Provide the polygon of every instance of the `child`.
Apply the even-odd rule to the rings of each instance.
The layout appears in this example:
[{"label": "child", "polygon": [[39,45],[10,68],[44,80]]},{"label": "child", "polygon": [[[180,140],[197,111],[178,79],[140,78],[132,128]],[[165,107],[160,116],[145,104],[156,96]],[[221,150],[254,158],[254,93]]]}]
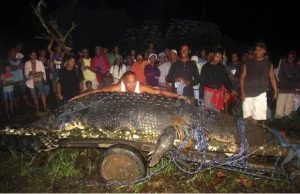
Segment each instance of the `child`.
[{"label": "child", "polygon": [[85,93],[93,90],[92,86],[92,82],[90,81],[86,81],[86,83],[85,84],[87,89],[83,92]]},{"label": "child", "polygon": [[14,95],[13,82],[14,84],[14,77],[12,73],[11,74],[11,69],[12,69],[11,65],[7,64],[4,67],[4,72],[5,73],[1,74],[1,82],[3,85],[3,90],[5,106],[8,118],[9,118],[9,107],[11,112],[12,113],[13,113],[13,109]]}]

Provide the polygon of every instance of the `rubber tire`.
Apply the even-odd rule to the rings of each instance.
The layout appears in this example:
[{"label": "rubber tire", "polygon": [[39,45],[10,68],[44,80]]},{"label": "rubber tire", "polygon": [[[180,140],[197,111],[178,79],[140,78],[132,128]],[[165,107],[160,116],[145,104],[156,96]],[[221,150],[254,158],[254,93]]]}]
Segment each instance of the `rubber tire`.
[{"label": "rubber tire", "polygon": [[[147,172],[147,163],[143,155],[139,151],[132,147],[128,145],[124,144],[117,144],[107,148],[107,149],[101,156],[97,165],[98,169],[98,173],[101,180],[105,182],[114,181],[112,182],[134,181],[142,178],[146,176]],[[102,166],[106,164],[108,159],[112,159],[115,155],[115,157],[120,157],[120,156],[131,160],[131,164],[134,163],[134,166],[130,166],[130,168],[126,167],[120,170],[132,171],[129,169],[135,169],[135,174],[138,176],[132,177],[132,174],[126,177],[122,176],[122,174],[118,174],[117,169],[118,163],[108,164],[116,167],[116,168],[114,172],[119,179],[112,178],[108,179],[107,175],[103,174],[103,173],[108,170],[102,168]]]}]

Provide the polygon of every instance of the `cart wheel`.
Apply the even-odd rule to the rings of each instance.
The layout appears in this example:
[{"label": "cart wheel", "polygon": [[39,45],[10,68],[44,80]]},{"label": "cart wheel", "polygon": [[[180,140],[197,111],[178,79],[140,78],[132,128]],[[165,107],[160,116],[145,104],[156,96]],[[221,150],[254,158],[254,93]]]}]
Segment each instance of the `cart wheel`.
[{"label": "cart wheel", "polygon": [[122,144],[118,144],[110,147],[106,150],[100,158],[98,165],[98,172],[101,179],[106,182],[109,181],[117,182],[128,181],[132,181],[140,179],[146,176],[147,170],[146,161],[142,154],[134,148],[130,146]]}]

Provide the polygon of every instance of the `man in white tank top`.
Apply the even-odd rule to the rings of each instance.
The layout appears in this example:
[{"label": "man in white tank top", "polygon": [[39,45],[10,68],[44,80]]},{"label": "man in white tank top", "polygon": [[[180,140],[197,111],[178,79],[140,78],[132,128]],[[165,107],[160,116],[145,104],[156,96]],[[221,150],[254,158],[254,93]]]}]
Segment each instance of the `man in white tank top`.
[{"label": "man in white tank top", "polygon": [[186,97],[164,90],[161,90],[150,87],[147,85],[139,82],[134,72],[130,71],[126,71],[128,72],[124,73],[123,78],[119,83],[115,84],[99,89],[90,91],[91,92],[84,93],[73,98],[70,101],[86,96],[93,93],[102,92],[122,92],[141,93],[156,94],[160,94],[169,97],[181,99],[186,99]]}]

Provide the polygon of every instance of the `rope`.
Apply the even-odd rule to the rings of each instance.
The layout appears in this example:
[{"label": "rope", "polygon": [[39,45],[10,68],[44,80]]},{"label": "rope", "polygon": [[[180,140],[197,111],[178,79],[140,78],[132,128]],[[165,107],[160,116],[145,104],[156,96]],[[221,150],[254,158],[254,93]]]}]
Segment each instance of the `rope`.
[{"label": "rope", "polygon": [[272,129],[272,131],[277,137],[280,141],[282,146],[285,148],[291,148],[289,152],[288,156],[286,156],[286,157],[281,164],[282,169],[284,165],[285,164],[287,163],[296,157],[297,155],[298,161],[298,165],[299,167],[300,159],[300,145],[292,143],[290,143],[285,139],[283,135],[280,131],[276,129]]}]

